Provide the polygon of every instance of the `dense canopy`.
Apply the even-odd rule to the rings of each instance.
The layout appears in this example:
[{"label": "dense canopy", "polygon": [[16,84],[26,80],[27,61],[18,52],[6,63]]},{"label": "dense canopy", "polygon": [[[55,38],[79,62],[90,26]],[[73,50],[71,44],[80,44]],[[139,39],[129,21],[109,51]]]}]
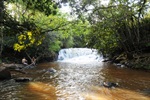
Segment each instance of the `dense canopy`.
[{"label": "dense canopy", "polygon": [[[150,27],[150,0],[110,0],[106,3],[103,2],[103,0],[1,0],[0,3],[0,56],[2,61],[7,61],[8,56],[22,57],[25,56],[34,56],[38,58],[43,58],[47,57],[54,58],[58,52],[61,48],[78,47],[88,47],[97,49],[102,52],[105,57],[107,55],[112,56],[119,52],[124,52],[127,56],[127,58],[133,58],[136,54],[145,52],[149,51],[150,45]],[[66,5],[70,6],[71,12],[66,13],[60,12],[62,5]]]}]

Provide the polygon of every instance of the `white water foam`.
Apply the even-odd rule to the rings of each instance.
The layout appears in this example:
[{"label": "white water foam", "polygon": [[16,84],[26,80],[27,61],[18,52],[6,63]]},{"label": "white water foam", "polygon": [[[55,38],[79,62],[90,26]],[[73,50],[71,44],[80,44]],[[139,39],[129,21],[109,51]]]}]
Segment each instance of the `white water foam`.
[{"label": "white water foam", "polygon": [[84,48],[69,48],[67,49],[61,49],[59,53],[58,60],[58,61],[63,62],[78,63],[86,64],[89,63],[97,62],[101,62],[103,58],[101,54],[100,55],[96,49]]}]

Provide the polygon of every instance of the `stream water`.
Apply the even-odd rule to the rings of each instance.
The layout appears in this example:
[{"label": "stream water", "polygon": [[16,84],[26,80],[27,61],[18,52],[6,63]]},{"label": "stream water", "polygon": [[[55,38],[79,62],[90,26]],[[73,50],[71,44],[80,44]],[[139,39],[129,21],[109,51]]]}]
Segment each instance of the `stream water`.
[{"label": "stream water", "polygon": [[[58,61],[54,62],[44,63],[38,64],[36,68],[26,69],[26,71],[29,74],[12,73],[12,75],[20,77],[28,77],[33,79],[29,82],[16,82],[12,79],[3,81],[0,82],[0,100],[150,100],[150,73],[146,71],[129,69],[127,68],[119,68],[114,65],[101,62],[103,61],[102,56],[98,55],[96,49],[79,48],[71,49],[65,49],[61,50],[59,54]],[[119,83],[119,87],[111,89],[105,88],[101,85],[104,81],[108,81],[115,82]]]}]

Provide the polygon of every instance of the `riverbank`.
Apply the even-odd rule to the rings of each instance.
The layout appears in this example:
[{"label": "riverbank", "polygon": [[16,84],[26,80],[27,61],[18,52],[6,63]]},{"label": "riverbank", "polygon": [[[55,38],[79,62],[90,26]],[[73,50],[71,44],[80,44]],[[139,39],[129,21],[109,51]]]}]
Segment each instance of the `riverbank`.
[{"label": "riverbank", "polygon": [[138,69],[150,70],[150,53],[137,53],[139,54],[135,53],[131,54],[121,53],[122,54],[118,54],[115,56],[105,59],[104,62],[110,62],[116,64],[117,66],[124,67],[125,66],[129,68]]},{"label": "riverbank", "polygon": [[[148,49],[147,52],[144,51],[140,53],[128,53],[116,51],[116,53],[112,54],[112,56],[107,57],[109,58],[104,58],[104,62],[110,62],[116,64],[118,66],[123,67],[125,66],[129,68],[138,69],[150,70],[150,54]],[[0,63],[12,64],[11,63],[21,64],[22,57],[27,57],[25,58],[29,61],[27,62],[30,63],[30,58],[25,55],[22,55],[20,54],[12,56],[12,53],[8,53],[10,54],[5,55],[7,54],[3,55],[4,56],[0,59]],[[46,57],[40,57],[40,59],[38,59],[37,63],[50,62],[55,61],[57,60],[57,56],[59,55],[55,54],[54,56]]]}]

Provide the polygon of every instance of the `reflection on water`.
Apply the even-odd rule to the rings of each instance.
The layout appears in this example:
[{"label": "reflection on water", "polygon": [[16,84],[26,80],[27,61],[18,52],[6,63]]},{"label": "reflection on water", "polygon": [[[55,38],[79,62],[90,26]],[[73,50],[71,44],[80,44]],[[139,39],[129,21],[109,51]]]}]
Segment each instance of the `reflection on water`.
[{"label": "reflection on water", "polygon": [[[61,68],[60,71],[59,77],[57,78],[59,86],[58,84],[57,88],[59,92],[59,96],[62,98],[68,98],[68,100],[70,100],[74,98],[76,98],[76,100],[82,100],[83,98],[81,94],[83,92],[87,92],[90,91],[86,88],[93,85],[100,85],[101,78],[102,79],[104,78],[100,76],[99,77],[99,72],[102,68],[102,67],[95,64],[95,66],[94,66],[91,64],[86,65],[86,64],[81,65],[80,63],[79,65],[77,64],[61,63],[59,63],[59,67]],[[67,97],[66,95],[67,93]],[[62,91],[64,92],[61,92]]]},{"label": "reflection on water", "polygon": [[[45,63],[39,64],[36,68],[32,69],[27,69],[28,75],[25,75],[32,78],[33,79],[31,82],[27,83],[17,83],[13,80],[8,80],[0,82],[0,100],[150,100],[150,93],[149,95],[150,89],[150,73],[148,72],[137,70],[133,70],[126,68],[118,68],[115,66],[98,62],[87,64],[68,63],[62,62],[55,62],[51,63]],[[105,81],[118,82],[120,87],[118,88],[112,89],[108,89],[101,86],[101,85],[103,81]],[[56,73],[51,73],[50,68],[56,69]]]},{"label": "reflection on water", "polygon": [[35,94],[39,97],[36,99],[40,100],[38,99],[41,98],[41,100],[43,99],[50,100],[56,100],[56,96],[55,91],[56,93],[55,87],[52,86],[52,85],[40,82],[31,82],[27,85],[29,86],[27,87],[32,94]]},{"label": "reflection on water", "polygon": [[140,93],[125,89],[120,89],[118,88],[114,89],[110,89],[102,87],[94,87],[94,89],[95,89],[93,93],[85,94],[84,95],[86,99],[87,100],[149,100],[150,98],[142,95],[141,93],[140,95]]}]

